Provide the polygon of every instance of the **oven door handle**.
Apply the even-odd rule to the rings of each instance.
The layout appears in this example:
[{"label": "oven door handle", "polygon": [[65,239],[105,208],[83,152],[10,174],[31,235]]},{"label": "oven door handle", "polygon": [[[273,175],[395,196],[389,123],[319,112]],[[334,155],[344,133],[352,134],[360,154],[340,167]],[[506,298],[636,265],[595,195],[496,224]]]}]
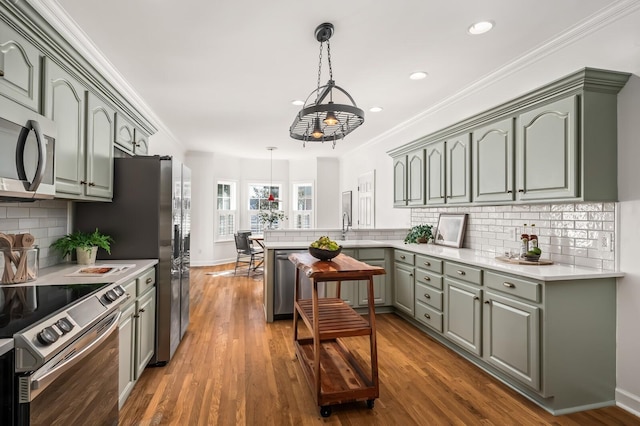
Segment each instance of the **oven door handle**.
[{"label": "oven door handle", "polygon": [[21,391],[21,402],[31,402],[41,392],[45,389],[57,378],[67,371],[92,352],[98,346],[106,340],[119,325],[119,321],[121,314],[118,308],[113,314],[101,321],[90,330],[87,334],[108,324],[108,326],[99,331],[95,337],[91,336],[91,340],[87,342],[83,342],[82,336],[74,345],[81,345],[80,350],[76,352],[76,348],[72,348],[72,345],[59,355],[62,357],[58,360],[54,359],[50,362],[54,364],[49,370],[46,365],[29,377],[28,390],[29,396],[26,401],[22,401],[23,395]]}]

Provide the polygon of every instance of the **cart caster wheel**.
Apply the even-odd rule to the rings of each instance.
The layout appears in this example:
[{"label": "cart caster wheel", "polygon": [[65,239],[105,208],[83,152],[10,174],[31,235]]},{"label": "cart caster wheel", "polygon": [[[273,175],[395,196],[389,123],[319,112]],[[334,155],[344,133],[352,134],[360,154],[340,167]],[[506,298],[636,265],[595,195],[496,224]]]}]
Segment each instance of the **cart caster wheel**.
[{"label": "cart caster wheel", "polygon": [[373,409],[374,407],[375,400],[373,399],[371,399],[366,401],[367,406],[369,409]]},{"label": "cart caster wheel", "polygon": [[320,408],[320,415],[325,418],[330,416],[332,412],[332,411],[331,407],[327,406],[324,406]]}]

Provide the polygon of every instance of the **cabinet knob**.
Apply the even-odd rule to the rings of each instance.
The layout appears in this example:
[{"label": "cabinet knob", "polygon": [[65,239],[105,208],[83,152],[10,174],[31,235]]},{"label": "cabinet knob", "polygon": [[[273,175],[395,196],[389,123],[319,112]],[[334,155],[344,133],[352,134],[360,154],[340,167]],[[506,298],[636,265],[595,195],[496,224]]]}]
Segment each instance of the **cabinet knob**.
[{"label": "cabinet knob", "polygon": [[507,282],[503,282],[503,285],[508,288],[515,288],[515,285],[513,283]]},{"label": "cabinet knob", "polygon": [[404,260],[406,257],[403,255],[401,255],[400,258]]},{"label": "cabinet knob", "polygon": [[489,305],[492,303],[490,302],[492,301],[488,300],[483,303]]},{"label": "cabinet knob", "polygon": [[426,299],[430,299],[432,297],[430,295],[425,293],[424,296]]},{"label": "cabinet knob", "polygon": [[0,77],[4,76],[4,70],[2,69],[0,69]]},{"label": "cabinet knob", "polygon": [[524,189],[519,189],[518,192],[520,193],[524,193],[525,192]]},{"label": "cabinet knob", "polygon": [[152,277],[151,279],[150,277],[146,279],[146,284],[151,284],[153,280],[152,281]]},{"label": "cabinet knob", "polygon": [[430,262],[426,262],[425,260],[424,265],[427,266],[431,266],[431,263]]},{"label": "cabinet knob", "polygon": [[474,296],[473,300],[480,300],[479,296]]},{"label": "cabinet knob", "polygon": [[89,182],[91,183],[88,183],[88,186],[93,187],[97,185],[93,182]]},{"label": "cabinet knob", "polygon": [[430,281],[430,277],[429,276],[425,276],[424,279],[426,281]]},{"label": "cabinet knob", "polygon": [[457,270],[457,273],[460,275],[465,275],[465,271],[459,270]]},{"label": "cabinet knob", "polygon": [[509,194],[513,193],[513,191],[511,190],[507,190],[508,195]]},{"label": "cabinet knob", "polygon": [[144,310],[146,309],[142,308],[140,310],[139,308],[139,313],[142,313],[146,311]]},{"label": "cabinet knob", "polygon": [[413,277],[413,274],[411,273],[408,275],[411,277]]},{"label": "cabinet knob", "polygon": [[83,180],[79,182],[81,183],[79,184],[83,185],[87,185],[87,182]]},{"label": "cabinet knob", "polygon": [[134,317],[132,318],[140,318],[140,315],[136,314],[132,316]]},{"label": "cabinet knob", "polygon": [[127,300],[131,298],[131,294],[130,293],[126,293],[126,300]]},{"label": "cabinet knob", "polygon": [[424,315],[425,318],[430,319],[431,319],[430,315],[426,313]]}]

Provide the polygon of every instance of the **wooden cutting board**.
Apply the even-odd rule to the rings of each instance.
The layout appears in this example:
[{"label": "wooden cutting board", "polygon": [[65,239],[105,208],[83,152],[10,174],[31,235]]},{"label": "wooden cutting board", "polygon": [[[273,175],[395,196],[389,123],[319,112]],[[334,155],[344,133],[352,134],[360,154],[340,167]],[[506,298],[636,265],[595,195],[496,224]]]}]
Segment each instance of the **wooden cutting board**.
[{"label": "wooden cutting board", "polygon": [[509,258],[502,256],[497,256],[496,259],[500,261],[513,264],[530,265],[549,265],[555,263],[551,260],[547,259],[540,259],[537,261],[530,261],[523,259],[519,259]]}]

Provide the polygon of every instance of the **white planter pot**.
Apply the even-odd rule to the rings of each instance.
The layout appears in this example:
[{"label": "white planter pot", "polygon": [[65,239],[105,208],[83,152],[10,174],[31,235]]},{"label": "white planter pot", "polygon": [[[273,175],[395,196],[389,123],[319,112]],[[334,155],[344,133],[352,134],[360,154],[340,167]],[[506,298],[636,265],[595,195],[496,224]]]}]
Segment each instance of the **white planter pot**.
[{"label": "white planter pot", "polygon": [[77,263],[83,265],[91,265],[95,264],[97,252],[98,247],[92,247],[89,251],[81,248],[77,248],[76,251],[77,259]]}]

